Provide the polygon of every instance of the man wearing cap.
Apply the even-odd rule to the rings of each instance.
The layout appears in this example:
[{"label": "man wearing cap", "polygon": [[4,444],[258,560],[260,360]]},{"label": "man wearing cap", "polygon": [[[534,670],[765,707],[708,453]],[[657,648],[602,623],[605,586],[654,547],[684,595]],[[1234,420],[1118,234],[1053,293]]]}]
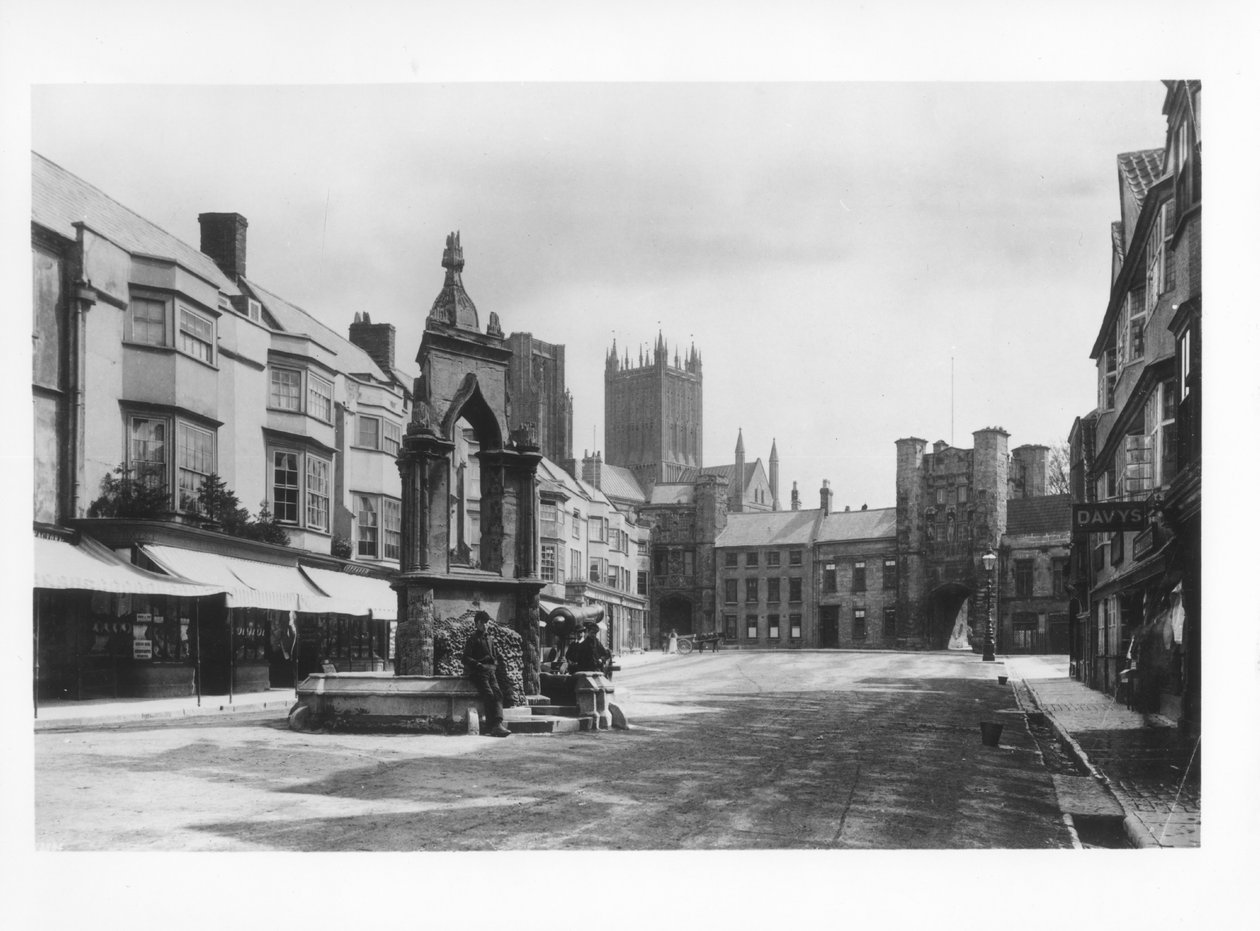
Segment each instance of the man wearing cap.
[{"label": "man wearing cap", "polygon": [[497,681],[498,655],[487,629],[491,617],[484,611],[477,611],[474,616],[475,632],[466,642],[463,657],[464,673],[471,679],[485,703],[486,735],[498,737],[511,736],[511,731],[503,725],[502,697]]},{"label": "man wearing cap", "polygon": [[599,625],[593,621],[586,621],[583,625],[583,639],[570,649],[570,671],[606,673],[611,657],[608,651],[599,640]]}]

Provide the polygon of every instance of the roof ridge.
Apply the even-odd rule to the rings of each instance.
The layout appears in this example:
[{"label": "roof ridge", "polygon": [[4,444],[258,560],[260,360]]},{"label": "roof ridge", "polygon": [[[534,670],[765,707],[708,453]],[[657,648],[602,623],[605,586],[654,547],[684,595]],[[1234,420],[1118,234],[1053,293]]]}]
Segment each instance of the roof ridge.
[{"label": "roof ridge", "polygon": [[223,277],[225,281],[229,280],[211,257],[202,252],[199,247],[195,247],[156,223],[138,213],[91,182],[33,149],[30,153],[58,171],[74,179],[100,196],[104,198],[142,223],[161,233],[183,246],[205,257]]}]

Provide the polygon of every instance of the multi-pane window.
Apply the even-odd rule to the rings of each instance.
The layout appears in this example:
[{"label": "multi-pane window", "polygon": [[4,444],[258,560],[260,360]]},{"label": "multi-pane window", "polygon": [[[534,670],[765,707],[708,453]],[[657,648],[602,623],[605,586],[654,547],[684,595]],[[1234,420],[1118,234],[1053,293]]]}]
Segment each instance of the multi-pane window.
[{"label": "multi-pane window", "polygon": [[560,535],[558,519],[560,511],[556,505],[551,503],[541,503],[540,508],[540,536],[556,538]]},{"label": "multi-pane window", "polygon": [[865,609],[856,607],[853,611],[852,634],[852,639],[856,641],[861,640],[865,640],[867,635]]},{"label": "multi-pane window", "polygon": [[802,616],[799,614],[791,614],[789,617],[789,635],[791,639],[799,640],[802,636],[801,629],[801,620]]},{"label": "multi-pane window", "polygon": [[361,414],[358,417],[357,446],[370,449],[379,449],[381,441],[381,418]]},{"label": "multi-pane window", "polygon": [[397,499],[383,498],[381,502],[382,529],[383,535],[383,557],[387,559],[400,559],[401,549],[401,502]]},{"label": "multi-pane window", "polygon": [[329,505],[330,499],[329,476],[330,471],[329,462],[308,454],[306,474],[307,486],[306,502],[307,526],[312,529],[324,531],[329,530]]},{"label": "multi-pane window", "polygon": [[1129,363],[1143,359],[1145,355],[1144,346],[1144,336],[1147,307],[1145,288],[1140,287],[1132,290],[1128,293],[1121,324],[1123,331],[1117,339],[1121,363]]},{"label": "multi-pane window", "polygon": [[186,423],[177,423],[178,510],[198,510],[198,496],[205,478],[215,470],[214,459],[214,436],[212,432]]},{"label": "multi-pane window", "polygon": [[569,577],[574,580],[582,579],[582,554],[580,550],[570,549],[570,558]]},{"label": "multi-pane window", "polygon": [[1056,596],[1061,596],[1065,594],[1066,588],[1068,562],[1066,558],[1056,558],[1052,559],[1052,594]]},{"label": "multi-pane window", "polygon": [[1144,429],[1151,441],[1152,485],[1161,485],[1169,483],[1176,473],[1176,385],[1170,380],[1156,386],[1148,398],[1144,410]]},{"label": "multi-pane window", "polygon": [[131,421],[130,434],[129,464],[134,477],[148,487],[159,488],[167,485],[167,459],[166,446],[167,424],[165,420],[148,418],[133,417]]},{"label": "multi-pane window", "polygon": [[648,591],[648,583],[647,572],[644,570],[637,570],[637,594],[642,595],[647,595]]},{"label": "multi-pane window", "polygon": [[883,636],[886,640],[895,638],[896,632],[896,610],[895,606],[885,606],[883,613]]},{"label": "multi-pane window", "polygon": [[745,579],[745,602],[756,603],[759,599],[759,579]]},{"label": "multi-pane window", "polygon": [[729,568],[738,566],[738,553],[734,551],[727,551],[724,555],[724,566]]},{"label": "multi-pane window", "polygon": [[179,350],[208,363],[214,363],[214,325],[212,321],[182,306],[179,309]]},{"label": "multi-pane window", "polygon": [[866,566],[864,561],[856,561],[853,566],[852,589],[853,592],[864,592],[866,589]]},{"label": "multi-pane window", "polygon": [[1033,596],[1033,560],[1015,560],[1014,568],[1015,582],[1015,597],[1028,598]]},{"label": "multi-pane window", "polygon": [[777,551],[771,551],[766,554],[767,557],[766,562],[767,567],[772,568],[778,568],[780,565],[780,553]]},{"label": "multi-pane window", "polygon": [[746,639],[755,640],[758,638],[758,619],[755,617],[748,617],[746,620]]},{"label": "multi-pane window", "polygon": [[1165,282],[1164,266],[1165,262],[1165,237],[1164,228],[1167,205],[1163,205],[1156,215],[1147,242],[1146,254],[1145,309],[1148,314],[1153,310],[1158,300],[1159,293],[1164,290]]},{"label": "multi-pane window", "polygon": [[308,373],[307,377],[308,391],[308,414],[326,422],[332,422],[332,384],[318,376]]},{"label": "multi-pane window", "polygon": [[776,577],[767,579],[767,602],[773,604],[779,603],[780,599],[780,579]]},{"label": "multi-pane window", "polygon": [[620,571],[619,567],[612,565],[607,566],[606,584],[611,588],[617,588],[620,577]]},{"label": "multi-pane window", "polygon": [[358,541],[357,551],[359,556],[374,558],[378,557],[379,533],[379,516],[375,498],[364,495],[357,495]]},{"label": "multi-pane window", "polygon": [[835,563],[826,563],[823,573],[822,590],[826,593],[831,593],[837,591],[837,572]]},{"label": "multi-pane window", "polygon": [[300,474],[298,470],[299,458],[297,452],[274,450],[272,460],[273,515],[277,521],[297,523],[299,518]]},{"label": "multi-pane window", "polygon": [[1117,355],[1115,347],[1105,350],[1099,364],[1099,381],[1098,402],[1101,410],[1110,410],[1114,408],[1117,377]]},{"label": "multi-pane window", "polygon": [[798,550],[793,550],[789,552],[789,566],[793,567],[802,565],[802,551]]},{"label": "multi-pane window", "polygon": [[544,581],[551,582],[556,581],[556,548],[555,544],[549,544],[545,543],[541,545],[540,560],[540,569],[541,577]]},{"label": "multi-pane window", "polygon": [[798,603],[802,601],[802,579],[799,577],[791,577],[789,580],[789,601],[792,603]]},{"label": "multi-pane window", "polygon": [[133,298],[130,303],[131,339],[134,342],[158,346],[166,346],[166,306],[163,301],[141,298]]},{"label": "multi-pane window", "polygon": [[756,550],[745,554],[745,565],[748,567],[757,567],[759,564],[759,554]]},{"label": "multi-pane window", "polygon": [[776,614],[772,614],[768,616],[767,636],[770,640],[775,640],[780,638],[780,616]]},{"label": "multi-pane window", "polygon": [[647,542],[642,539],[636,540],[636,551],[638,556],[647,556]]},{"label": "multi-pane window", "polygon": [[603,580],[605,559],[597,557],[592,557],[589,561],[589,572],[588,577],[590,582],[599,583]]},{"label": "multi-pane window", "polygon": [[401,425],[386,419],[383,423],[383,450],[392,455],[397,456],[400,450],[401,444]]},{"label": "multi-pane window", "polygon": [[1149,491],[1153,486],[1154,472],[1153,443],[1154,437],[1143,433],[1137,433],[1124,436],[1123,463],[1124,490],[1125,496],[1133,496]]},{"label": "multi-pane window", "polygon": [[738,601],[738,580],[729,578],[724,580],[724,603],[734,603]]},{"label": "multi-pane window", "polygon": [[572,513],[573,520],[572,523],[572,538],[580,540],[581,538],[581,524],[582,522],[581,513],[578,509],[574,509]]},{"label": "multi-pane window", "polygon": [[725,636],[728,639],[733,640],[737,638],[737,619],[735,615],[723,615]]},{"label": "multi-pane window", "polygon": [[301,371],[278,368],[271,368],[270,396],[269,401],[271,407],[284,410],[301,411]]},{"label": "multi-pane window", "polygon": [[883,577],[882,575],[883,587],[886,590],[892,590],[897,588],[897,563],[895,558],[885,558],[883,561]]}]

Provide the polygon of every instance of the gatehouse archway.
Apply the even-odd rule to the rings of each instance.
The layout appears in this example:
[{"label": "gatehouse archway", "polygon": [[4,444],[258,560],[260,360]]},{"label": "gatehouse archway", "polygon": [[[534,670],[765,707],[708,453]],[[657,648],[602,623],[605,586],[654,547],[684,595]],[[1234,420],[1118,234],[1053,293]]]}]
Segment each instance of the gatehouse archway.
[{"label": "gatehouse archway", "polygon": [[679,596],[671,596],[663,599],[660,603],[660,632],[663,637],[667,637],[672,630],[680,636],[685,636],[694,633],[694,613],[693,606],[690,600]]},{"label": "gatehouse archway", "polygon": [[952,639],[956,650],[965,637],[967,625],[976,630],[977,619],[970,617],[969,602],[973,590],[959,583],[946,583],[931,591],[927,600],[926,636],[929,650],[950,650]]}]

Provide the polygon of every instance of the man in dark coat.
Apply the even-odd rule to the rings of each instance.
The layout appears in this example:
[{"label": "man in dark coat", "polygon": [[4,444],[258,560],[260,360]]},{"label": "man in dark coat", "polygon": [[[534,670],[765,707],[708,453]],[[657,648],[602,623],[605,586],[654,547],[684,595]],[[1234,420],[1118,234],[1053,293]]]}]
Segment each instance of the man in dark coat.
[{"label": "man in dark coat", "polygon": [[502,697],[497,681],[497,667],[499,658],[487,628],[491,618],[486,611],[478,611],[474,616],[476,631],[466,642],[463,657],[464,673],[472,680],[485,704],[486,732],[489,736],[506,737],[511,735],[511,731],[503,725]]},{"label": "man in dark coat", "polygon": [[583,626],[583,639],[570,650],[570,671],[607,673],[611,659],[610,653],[599,640],[599,628],[596,623],[588,621]]}]

